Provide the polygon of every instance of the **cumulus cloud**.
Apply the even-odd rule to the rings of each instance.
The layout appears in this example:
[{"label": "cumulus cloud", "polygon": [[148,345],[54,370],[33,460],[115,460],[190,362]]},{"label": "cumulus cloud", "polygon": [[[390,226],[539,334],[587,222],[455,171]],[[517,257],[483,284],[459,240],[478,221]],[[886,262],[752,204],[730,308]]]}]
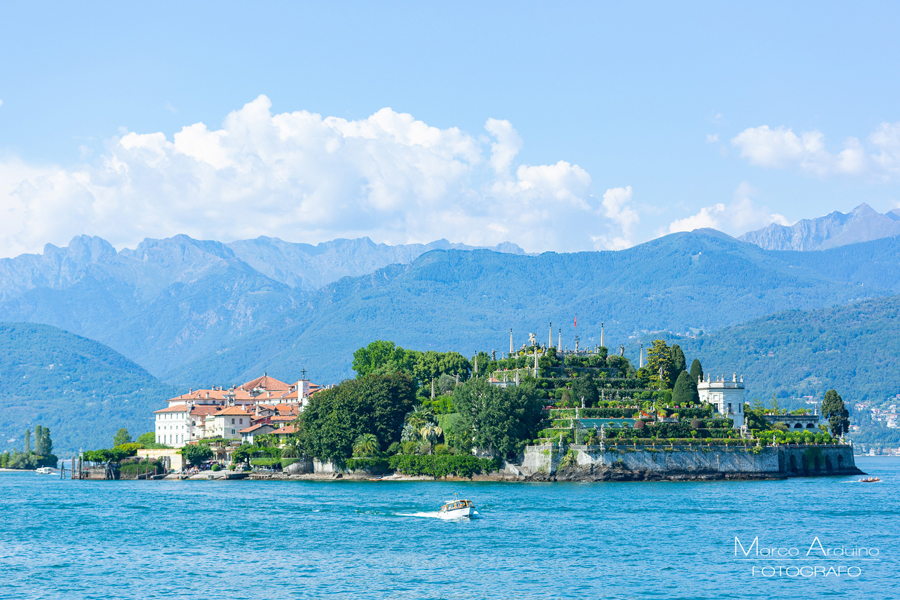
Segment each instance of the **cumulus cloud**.
[{"label": "cumulus cloud", "polygon": [[740,155],[752,164],[763,167],[781,169],[796,168],[806,173],[819,177],[838,175],[857,176],[863,175],[884,179],[891,179],[900,176],[900,123],[882,123],[877,130],[868,136],[869,147],[877,152],[869,152],[858,138],[850,137],[845,141],[841,150],[837,152],[829,151],[826,147],[824,134],[816,130],[803,132],[798,135],[790,128],[780,127],[773,129],[768,126],[747,128],[731,140],[732,145],[739,149]]},{"label": "cumulus cloud", "polygon": [[312,243],[340,237],[368,236],[385,243],[427,242],[441,237],[477,245],[513,241],[532,251],[628,246],[639,217],[630,205],[631,187],[608,190],[600,203],[591,195],[592,177],[578,165],[563,160],[547,165],[526,165],[515,160],[524,143],[509,121],[489,119],[484,127],[491,138],[486,142],[455,128],[440,129],[386,107],[365,119],[349,120],[301,111],[273,115],[268,97],[261,96],[228,115],[219,129],[201,123],[189,124],[170,137],[161,132],[141,133],[125,131],[107,143],[107,150],[91,162],[74,168],[26,164],[15,158],[0,159],[0,256],[39,251],[45,243],[65,244],[73,235],[84,233],[102,236],[118,247],[133,246],[145,237],[163,237],[183,233],[199,238],[227,241],[265,235]]},{"label": "cumulus cloud", "polygon": [[782,215],[770,212],[766,207],[760,206],[752,199],[756,194],[756,190],[747,182],[743,182],[737,186],[732,200],[729,204],[719,203],[703,208],[696,214],[674,221],[669,225],[668,230],[659,232],[660,234],[690,231],[701,228],[711,228],[723,231],[732,235],[740,235],[747,231],[764,227],[772,223],[787,225],[788,221]]},{"label": "cumulus cloud", "polygon": [[603,195],[602,206],[603,214],[612,222],[607,235],[600,235],[591,237],[598,249],[609,249],[618,250],[630,247],[634,244],[632,237],[634,231],[640,220],[637,211],[631,206],[632,194],[631,186],[608,189]]}]

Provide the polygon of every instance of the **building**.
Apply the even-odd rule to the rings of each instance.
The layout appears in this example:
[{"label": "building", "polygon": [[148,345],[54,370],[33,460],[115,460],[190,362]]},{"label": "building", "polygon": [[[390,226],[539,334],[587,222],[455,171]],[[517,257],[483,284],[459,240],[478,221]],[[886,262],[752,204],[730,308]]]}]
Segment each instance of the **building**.
[{"label": "building", "polygon": [[290,424],[307,405],[311,396],[324,388],[304,379],[290,385],[265,374],[242,385],[229,388],[221,387],[194,390],[167,400],[168,407],[155,412],[155,439],[157,443],[177,448],[206,438],[242,439],[241,430],[259,424],[270,425],[273,429]]},{"label": "building", "polygon": [[240,431],[251,425],[251,413],[247,412],[242,406],[231,406],[206,417],[206,423],[210,430],[206,432],[206,437],[228,439],[241,439],[241,435]]},{"label": "building", "polygon": [[770,415],[763,415],[766,421],[772,424],[780,422],[785,423],[788,429],[792,431],[796,430],[807,429],[814,430],[818,428],[820,418],[818,414],[810,415],[793,415],[789,414],[779,415]]},{"label": "building", "polygon": [[192,407],[186,404],[176,404],[155,412],[155,437],[156,443],[178,448],[182,447],[191,440],[192,430],[190,414]]},{"label": "building", "polygon": [[698,390],[700,401],[715,405],[718,412],[732,419],[735,429],[743,426],[745,416],[743,410],[745,388],[742,376],[738,379],[736,372],[731,381],[726,381],[725,376],[719,376],[714,381],[708,373],[706,380],[698,379]]},{"label": "building", "polygon": [[276,430],[275,428],[269,424],[259,423],[243,429],[240,431],[242,443],[254,444],[256,437],[269,434]]}]

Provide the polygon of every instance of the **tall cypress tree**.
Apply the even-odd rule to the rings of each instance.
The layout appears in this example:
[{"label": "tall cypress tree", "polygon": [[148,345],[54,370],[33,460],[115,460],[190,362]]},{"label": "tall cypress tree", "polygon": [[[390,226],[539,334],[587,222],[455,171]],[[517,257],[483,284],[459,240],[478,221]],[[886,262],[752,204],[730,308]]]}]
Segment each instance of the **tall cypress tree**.
[{"label": "tall cypress tree", "polygon": [[849,431],[849,413],[840,395],[833,389],[826,392],[822,406],[822,416],[828,418],[832,435],[838,437]]},{"label": "tall cypress tree", "polygon": [[696,357],[691,364],[690,375],[693,380],[695,384],[702,379],[704,375],[701,363]]},{"label": "tall cypress tree", "polygon": [[31,450],[31,432],[29,428],[26,428],[24,442],[24,454],[30,454]]},{"label": "tall cypress tree", "polygon": [[53,445],[52,440],[50,436],[50,429],[46,426],[42,428],[42,440],[41,444],[43,453],[46,456],[52,456],[53,452]]},{"label": "tall cypress tree", "polygon": [[35,438],[35,454],[40,455],[44,455],[43,446],[43,428],[41,425],[37,425],[34,432]]},{"label": "tall cypress tree", "polygon": [[699,403],[699,395],[696,382],[687,371],[682,370],[679,375],[674,387],[672,398],[673,403],[681,405],[693,405]]}]

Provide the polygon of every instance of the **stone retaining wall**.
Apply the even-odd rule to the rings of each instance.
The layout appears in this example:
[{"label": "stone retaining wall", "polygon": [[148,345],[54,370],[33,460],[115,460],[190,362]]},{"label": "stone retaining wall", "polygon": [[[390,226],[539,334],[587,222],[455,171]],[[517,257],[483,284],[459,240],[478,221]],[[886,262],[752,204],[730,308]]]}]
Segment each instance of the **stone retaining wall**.
[{"label": "stone retaining wall", "polygon": [[730,478],[767,476],[780,477],[804,475],[832,475],[861,473],[855,466],[851,445],[803,445],[750,447],[714,446],[607,446],[601,451],[600,446],[571,445],[566,448],[548,444],[527,447],[521,469],[526,476],[541,474],[545,477],[552,476],[559,471],[560,464],[568,451],[575,451],[575,464],[567,467],[595,472],[603,469],[660,474],[674,473],[683,474],[722,474]]}]

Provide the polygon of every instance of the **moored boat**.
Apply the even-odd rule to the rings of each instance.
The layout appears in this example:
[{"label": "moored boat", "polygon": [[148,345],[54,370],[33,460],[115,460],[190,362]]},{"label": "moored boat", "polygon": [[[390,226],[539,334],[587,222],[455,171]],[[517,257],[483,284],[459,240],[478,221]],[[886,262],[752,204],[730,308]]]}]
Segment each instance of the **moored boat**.
[{"label": "moored boat", "polygon": [[441,507],[439,515],[443,519],[450,519],[467,518],[472,517],[475,513],[475,509],[474,505],[471,501],[464,499],[455,499],[457,500],[448,501]]},{"label": "moored boat", "polygon": [[860,479],[859,482],[866,483],[870,483],[882,481],[877,477],[867,477],[869,478]]},{"label": "moored boat", "polygon": [[38,474],[52,474],[56,471],[51,467],[44,466],[36,469],[35,472]]}]

